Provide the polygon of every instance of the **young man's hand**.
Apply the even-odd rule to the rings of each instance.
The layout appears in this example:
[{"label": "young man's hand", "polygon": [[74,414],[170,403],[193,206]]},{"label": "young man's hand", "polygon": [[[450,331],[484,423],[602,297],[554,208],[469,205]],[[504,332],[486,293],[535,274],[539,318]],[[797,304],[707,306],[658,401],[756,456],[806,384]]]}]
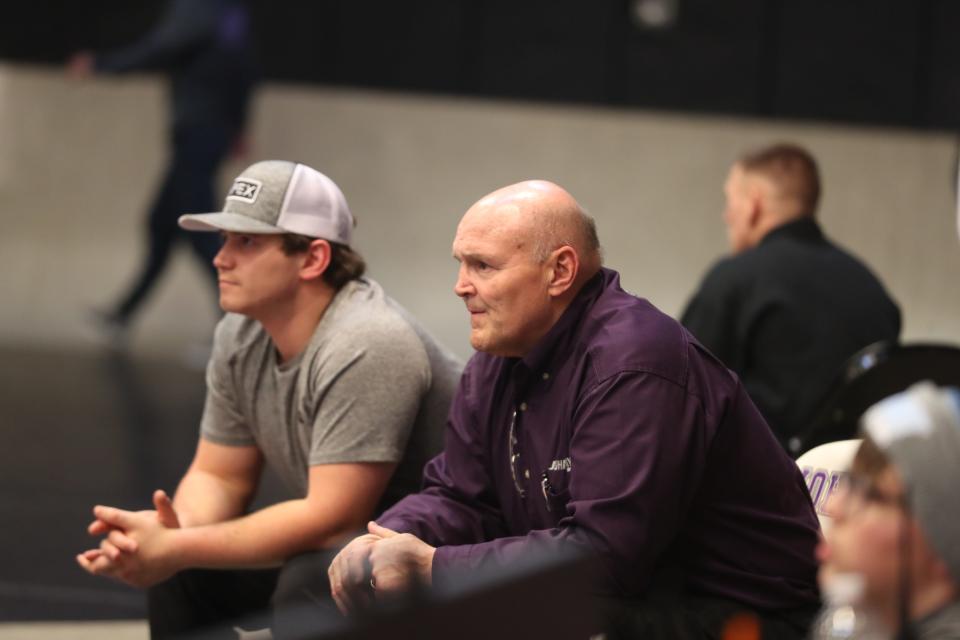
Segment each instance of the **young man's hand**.
[{"label": "young man's hand", "polygon": [[103,536],[99,548],[87,550],[76,557],[79,565],[91,574],[108,576],[137,587],[148,587],[167,579],[183,568],[176,564],[175,541],[175,530],[179,528],[179,520],[168,496],[159,489],[153,496],[155,510],[134,512],[103,506],[94,507],[95,520],[88,528],[90,535]]}]

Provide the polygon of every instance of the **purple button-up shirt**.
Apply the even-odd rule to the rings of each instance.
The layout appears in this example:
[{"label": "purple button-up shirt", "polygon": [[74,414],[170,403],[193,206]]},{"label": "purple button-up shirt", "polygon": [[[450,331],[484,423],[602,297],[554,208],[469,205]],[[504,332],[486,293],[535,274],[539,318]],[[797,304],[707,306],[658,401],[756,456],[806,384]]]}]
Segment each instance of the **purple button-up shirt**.
[{"label": "purple button-up shirt", "polygon": [[451,409],[444,451],[426,466],[423,492],[405,498],[378,519],[383,526],[414,534],[435,547],[434,573],[509,562],[527,551],[574,544],[600,556],[606,592],[623,596],[642,596],[664,571],[681,576],[688,592],[731,598],[758,608],[787,608],[817,602],[814,558],[819,526],[799,469],[781,448],[735,377],[680,325],[647,302],[621,290],[618,273],[605,269],[588,282],[549,333],[522,360],[477,353],[468,364]]}]

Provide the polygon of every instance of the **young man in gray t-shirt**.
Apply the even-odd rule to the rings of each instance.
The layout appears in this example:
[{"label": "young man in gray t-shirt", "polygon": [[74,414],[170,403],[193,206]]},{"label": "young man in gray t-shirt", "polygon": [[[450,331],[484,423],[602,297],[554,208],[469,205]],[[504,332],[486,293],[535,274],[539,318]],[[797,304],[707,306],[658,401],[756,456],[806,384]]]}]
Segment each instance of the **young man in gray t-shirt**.
[{"label": "young man in gray t-shirt", "polygon": [[[227,313],[218,326],[207,374],[207,395],[197,451],[172,500],[160,489],[153,496],[155,511],[130,512],[98,505],[90,533],[103,537],[100,547],[78,555],[78,563],[92,574],[110,576],[149,590],[151,632],[155,637],[179,633],[236,617],[265,604],[279,577],[281,586],[292,581],[287,573],[310,552],[331,548],[364,525],[380,507],[418,488],[421,466],[440,449],[446,413],[462,366],[436,343],[375,282],[362,277],[365,263],[349,248],[354,220],[338,187],[326,176],[302,164],[270,160],[250,166],[235,180],[222,212],[181,216],[180,226],[192,231],[222,231],[225,244],[213,262],[219,274],[220,304]],[[296,498],[247,513],[264,461],[280,476]],[[279,571],[211,575],[191,569],[248,569],[283,566]],[[323,562],[317,577],[324,582]]]}]

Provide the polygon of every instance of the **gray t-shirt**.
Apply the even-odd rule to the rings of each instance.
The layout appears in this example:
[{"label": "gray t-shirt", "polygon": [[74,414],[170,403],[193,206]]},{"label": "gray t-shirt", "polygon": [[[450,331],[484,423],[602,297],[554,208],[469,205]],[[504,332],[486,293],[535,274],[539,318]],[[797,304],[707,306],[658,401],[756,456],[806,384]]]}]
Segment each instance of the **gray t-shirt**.
[{"label": "gray t-shirt", "polygon": [[440,450],[447,414],[463,365],[439,345],[373,280],[361,279],[345,284],[332,300],[303,353],[280,365],[275,347],[260,323],[242,315],[226,314],[216,329],[212,356],[207,371],[207,395],[201,426],[201,437],[218,444],[241,446],[256,444],[275,473],[299,497],[307,495],[309,466],[322,464],[364,462],[401,462],[380,505],[384,506],[418,489],[423,464]]}]

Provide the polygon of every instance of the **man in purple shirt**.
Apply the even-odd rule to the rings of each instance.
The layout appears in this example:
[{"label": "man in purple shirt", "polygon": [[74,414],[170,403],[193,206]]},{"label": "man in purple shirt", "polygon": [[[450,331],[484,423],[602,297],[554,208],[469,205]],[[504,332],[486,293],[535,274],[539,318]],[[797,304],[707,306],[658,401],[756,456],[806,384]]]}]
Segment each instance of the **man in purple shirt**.
[{"label": "man in purple shirt", "polygon": [[463,216],[452,247],[460,267],[455,289],[470,313],[472,346],[478,351],[467,366],[450,412],[444,452],[426,465],[423,490],[402,500],[341,551],[329,569],[332,593],[342,612],[353,610],[373,595],[397,591],[415,580],[426,584],[450,574],[487,566],[505,566],[525,554],[573,547],[598,556],[601,576],[598,592],[636,602],[631,614],[619,622],[629,635],[653,637],[666,625],[674,638],[680,625],[693,637],[719,628],[729,614],[742,609],[753,610],[778,637],[801,637],[818,601],[814,555],[818,526],[801,474],[777,442],[736,378],[680,325],[647,302],[621,290],[617,272],[603,268],[594,224],[568,192],[549,182],[533,181],[502,188],[479,201]]}]

